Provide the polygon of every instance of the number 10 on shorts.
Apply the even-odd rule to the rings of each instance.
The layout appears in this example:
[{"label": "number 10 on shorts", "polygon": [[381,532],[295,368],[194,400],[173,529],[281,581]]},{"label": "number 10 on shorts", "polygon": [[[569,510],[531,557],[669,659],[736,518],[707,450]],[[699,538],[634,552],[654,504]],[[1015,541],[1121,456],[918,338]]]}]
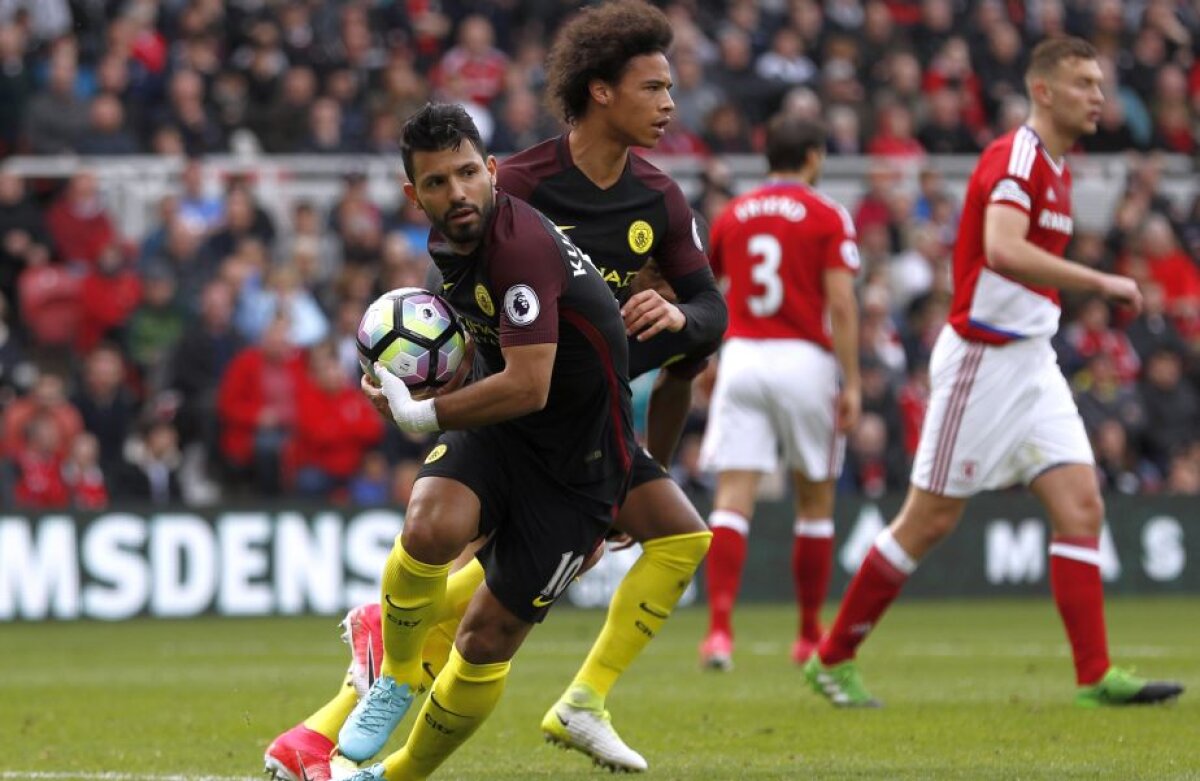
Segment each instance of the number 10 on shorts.
[{"label": "number 10 on shorts", "polygon": [[561,595],[579,572],[584,562],[584,555],[573,555],[571,551],[562,554],[560,561],[555,571],[534,602],[535,606],[541,607],[549,604]]}]

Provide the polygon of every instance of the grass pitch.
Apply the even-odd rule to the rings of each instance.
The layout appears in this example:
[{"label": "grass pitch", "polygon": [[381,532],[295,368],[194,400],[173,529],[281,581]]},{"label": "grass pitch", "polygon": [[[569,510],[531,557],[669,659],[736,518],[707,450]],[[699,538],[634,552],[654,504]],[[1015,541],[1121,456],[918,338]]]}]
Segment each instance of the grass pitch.
[{"label": "grass pitch", "polygon": [[[888,706],[873,712],[838,712],[804,688],[801,674],[787,659],[795,620],[790,606],[746,606],[737,615],[736,671],[726,675],[699,671],[695,655],[706,617],[700,608],[682,609],[609,697],[616,727],[652,763],[648,778],[666,781],[766,779],[1200,779],[1200,599],[1111,600],[1108,613],[1114,659],[1150,675],[1180,679],[1191,689],[1176,706],[1082,711],[1070,706],[1074,678],[1061,628],[1050,601],[900,602],[864,648],[861,660],[866,683]],[[115,781],[232,781],[257,777],[263,749],[275,734],[304,717],[336,689],[347,658],[331,617],[242,620],[137,621],[123,624],[0,624],[0,779]],[[537,726],[542,714],[576,670],[603,618],[599,612],[564,610],[555,612],[531,637],[515,663],[505,696],[491,720],[436,776],[448,779],[598,779],[607,776],[580,755],[544,745]],[[399,746],[408,721],[393,740]]]}]

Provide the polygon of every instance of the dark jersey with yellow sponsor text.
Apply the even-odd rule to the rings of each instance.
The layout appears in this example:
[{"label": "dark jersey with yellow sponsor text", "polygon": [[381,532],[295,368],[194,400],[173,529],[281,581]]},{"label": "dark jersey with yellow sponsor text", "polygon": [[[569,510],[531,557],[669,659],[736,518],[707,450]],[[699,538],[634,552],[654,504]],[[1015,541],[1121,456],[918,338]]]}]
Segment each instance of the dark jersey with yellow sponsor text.
[{"label": "dark jersey with yellow sponsor text", "polygon": [[442,277],[441,295],[451,303],[476,342],[476,377],[502,372],[506,363],[501,349],[524,345],[557,343],[548,401],[542,410],[488,427],[512,446],[509,453],[480,454],[481,458],[531,458],[560,484],[596,500],[612,504],[621,501],[635,445],[632,424],[627,342],[620,312],[600,273],[556,226],[527,204],[497,191],[494,210],[480,246],[470,255],[455,254],[439,234],[431,232],[428,249]]},{"label": "dark jersey with yellow sponsor text", "polygon": [[630,341],[631,377],[679,358],[702,359],[717,347],[726,326],[726,305],[716,286],[691,209],[678,185],[660,170],[636,154],[631,154],[619,179],[610,187],[601,189],[576,166],[572,158],[567,135],[542,142],[505,160],[499,168],[498,187],[534,206],[556,224],[591,259],[619,302],[626,302],[637,275],[652,258],[673,289],[688,323],[680,334],[661,334],[645,342]]}]

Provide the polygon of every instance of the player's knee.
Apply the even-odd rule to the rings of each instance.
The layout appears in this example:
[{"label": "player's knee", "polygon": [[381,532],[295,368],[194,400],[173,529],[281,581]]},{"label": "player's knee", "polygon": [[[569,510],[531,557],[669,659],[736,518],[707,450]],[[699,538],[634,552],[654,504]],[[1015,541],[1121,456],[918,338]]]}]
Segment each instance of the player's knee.
[{"label": "player's knee", "polygon": [[463,658],[473,664],[487,664],[510,660],[515,654],[528,627],[515,619],[511,620],[496,619],[488,622],[475,621],[462,625],[455,641],[455,646]]},{"label": "player's knee", "polygon": [[903,512],[894,525],[897,531],[896,537],[914,541],[918,549],[923,552],[934,546],[953,532],[957,525],[958,518],[956,514],[941,512],[920,512]]},{"label": "player's knee", "polygon": [[712,532],[706,529],[701,531],[658,538],[643,543],[643,550],[645,555],[681,571],[694,572],[708,551],[712,538]]},{"label": "player's knee", "polygon": [[447,510],[436,502],[424,501],[414,501],[406,513],[401,538],[405,550],[419,560],[429,563],[442,563],[452,561],[461,551],[471,537],[462,530],[464,525],[457,519],[451,518]]},{"label": "player's knee", "polygon": [[1066,531],[1070,534],[1086,536],[1096,536],[1100,534],[1105,512],[1105,506],[1104,501],[1099,491],[1090,491],[1078,497],[1071,508],[1070,524],[1072,528]]}]

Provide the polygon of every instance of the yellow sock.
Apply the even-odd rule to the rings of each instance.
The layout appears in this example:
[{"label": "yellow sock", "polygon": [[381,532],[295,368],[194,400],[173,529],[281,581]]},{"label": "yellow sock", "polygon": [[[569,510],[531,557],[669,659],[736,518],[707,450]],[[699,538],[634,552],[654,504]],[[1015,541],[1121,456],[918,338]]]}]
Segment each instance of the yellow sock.
[{"label": "yellow sock", "polygon": [[422,669],[425,676],[422,680],[424,687],[428,687],[444,667],[456,636],[458,626],[473,595],[484,579],[484,569],[477,559],[471,558],[464,566],[450,575],[447,584],[446,595],[437,619],[438,623],[428,634],[422,649]]},{"label": "yellow sock", "polygon": [[474,665],[466,662],[454,648],[443,671],[438,677],[416,720],[404,747],[384,760],[385,776],[392,781],[425,779],[471,736],[493,711],[503,692],[511,662]]},{"label": "yellow sock", "polygon": [[461,619],[477,588],[484,581],[485,571],[478,559],[473,558],[461,568],[450,575],[447,581],[446,595],[436,619],[438,623],[446,620],[453,619],[455,624]]},{"label": "yellow sock", "polygon": [[424,676],[422,680],[422,689],[428,689],[445,666],[456,636],[459,618],[455,617],[438,624],[431,629],[426,637],[422,650],[421,666]]},{"label": "yellow sock", "polygon": [[356,704],[358,699],[349,671],[336,695],[323,706],[303,721],[304,726],[324,736],[336,744],[340,728]]},{"label": "yellow sock", "polygon": [[411,691],[417,691],[422,679],[421,660],[421,649],[445,598],[449,564],[426,564],[415,559],[404,550],[400,537],[397,538],[384,569],[382,585],[381,617],[384,651],[381,672],[395,679],[398,684],[409,686]]},{"label": "yellow sock", "polygon": [[707,531],[653,539],[643,544],[643,553],[614,592],[603,629],[567,693],[582,687],[580,705],[601,706],[618,678],[659,631],[685,590],[708,549],[712,534]]}]

